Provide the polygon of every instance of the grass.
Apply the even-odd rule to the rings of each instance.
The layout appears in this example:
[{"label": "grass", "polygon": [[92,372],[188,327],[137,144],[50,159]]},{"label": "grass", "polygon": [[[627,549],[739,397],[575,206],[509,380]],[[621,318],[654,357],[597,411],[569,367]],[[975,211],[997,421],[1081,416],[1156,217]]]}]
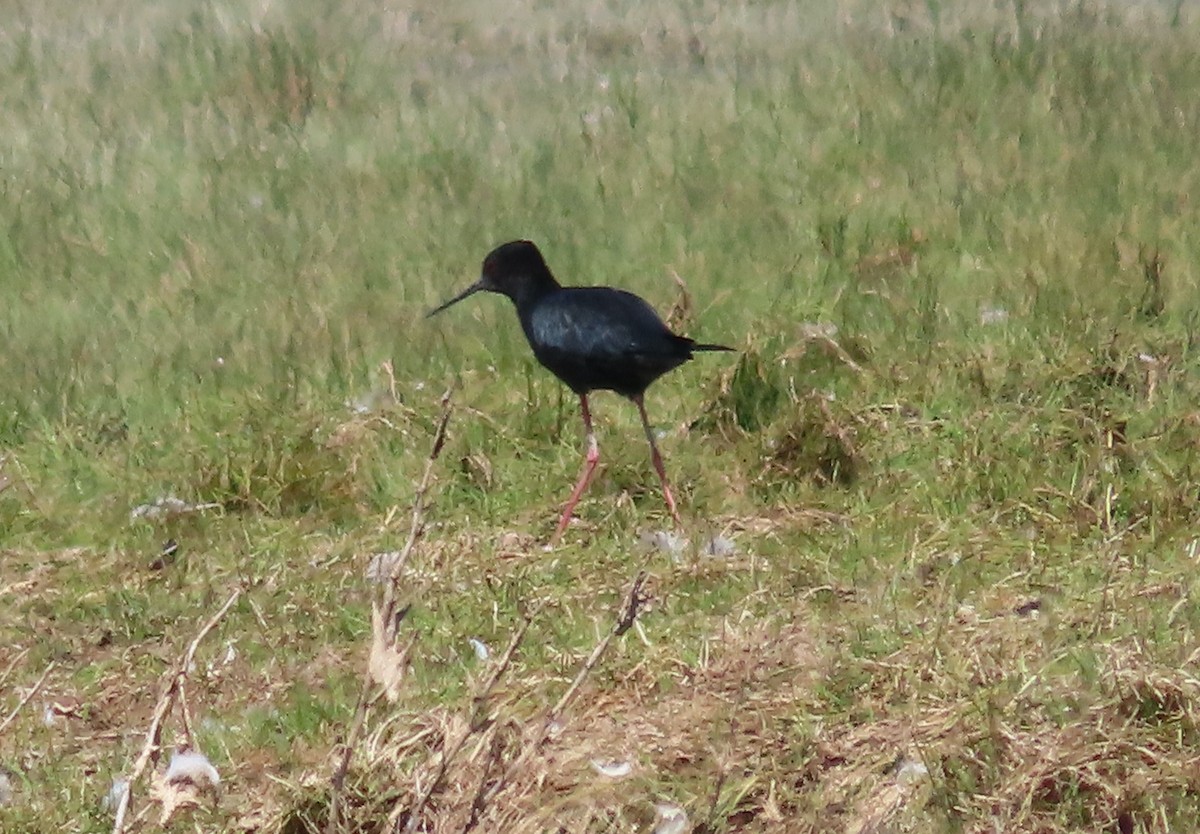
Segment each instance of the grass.
[{"label": "grass", "polygon": [[[1200,812],[1200,609],[1195,602],[1200,465],[1200,277],[1193,242],[1200,90],[1200,21],[1186,4],[622,3],[413,5],[99,2],[86,10],[57,0],[2,11],[0,262],[0,712],[0,765],[12,788],[0,829],[25,832],[112,830],[100,800],[136,758],[165,674],[235,587],[242,597],[201,646],[187,689],[196,742],[222,773],[221,800],[190,812],[199,830],[317,831],[328,817],[331,765],[350,729],[371,636],[371,555],[400,548],[447,387],[456,406],[428,494],[427,527],[403,574],[403,640],[415,639],[398,702],[372,707],[345,780],[342,831],[373,831],[411,805],[457,737],[472,732],[424,808],[425,830],[464,831],[477,785],[505,783],[483,808],[479,831],[653,831],[657,803],[681,807],[694,831],[1189,831]],[[648,398],[692,544],[675,556],[640,542],[668,524],[633,407],[609,395],[594,401],[603,464],[562,549],[542,552],[582,454],[574,398],[532,360],[506,301],[479,297],[430,322],[422,313],[470,282],[489,247],[516,236],[535,239],[564,283],[611,283],[641,293],[691,336],[737,346],[738,355],[704,355],[654,386]],[[551,738],[538,728],[615,618],[634,574],[646,567],[653,601],[590,671]],[[527,613],[531,630],[489,696],[483,725],[471,703]],[[208,509],[131,518],[133,508],[170,496]],[[698,544],[717,533],[737,543],[732,557],[704,556]],[[629,764],[624,778],[600,775],[591,762]],[[165,743],[181,740],[179,714],[171,714]]]}]

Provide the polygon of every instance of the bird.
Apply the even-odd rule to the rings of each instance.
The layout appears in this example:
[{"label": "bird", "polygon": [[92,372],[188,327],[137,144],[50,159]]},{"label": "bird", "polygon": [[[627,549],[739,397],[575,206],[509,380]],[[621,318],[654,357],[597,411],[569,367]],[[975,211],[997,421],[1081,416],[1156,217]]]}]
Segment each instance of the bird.
[{"label": "bird", "polygon": [[606,286],[562,286],[552,274],[539,248],[529,240],[514,240],[495,247],[483,260],[479,280],[426,315],[432,317],[481,290],[507,296],[514,304],[520,324],[536,359],[579,397],[587,448],[582,471],[564,507],[550,545],[558,543],[569,524],[575,507],[590,482],[599,461],[599,449],[592,423],[589,396],[594,391],[609,390],[630,399],[637,407],[668,510],[678,527],[682,524],[644,403],[644,391],[659,377],[693,358],[695,352],[734,350],[723,345],[700,343],[672,332],[646,300],[628,291]]}]

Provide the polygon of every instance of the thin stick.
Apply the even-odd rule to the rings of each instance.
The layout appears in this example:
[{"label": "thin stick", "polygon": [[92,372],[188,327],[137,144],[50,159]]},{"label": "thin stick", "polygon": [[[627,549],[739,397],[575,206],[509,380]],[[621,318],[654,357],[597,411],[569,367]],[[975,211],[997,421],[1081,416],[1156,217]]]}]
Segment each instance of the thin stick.
[{"label": "thin stick", "polygon": [[[11,661],[5,669],[4,673],[0,675],[0,686],[3,686],[16,666],[31,650],[27,648],[18,653]],[[5,595],[0,591],[0,596]]]},{"label": "thin stick", "polygon": [[32,688],[19,702],[0,725],[0,735],[13,722],[19,712],[27,703],[33,699],[41,688],[50,673],[56,667],[56,661],[51,661]]},{"label": "thin stick", "polygon": [[409,533],[405,543],[391,567],[388,577],[389,581],[385,587],[383,611],[385,624],[391,621],[395,612],[398,587],[400,576],[418,541],[423,535],[425,528],[425,498],[429,485],[433,468],[441,452],[445,442],[448,423],[452,412],[452,389],[448,389],[441,397],[442,410],[431,451],[426,460],[423,472],[415,492],[412,504]]},{"label": "thin stick", "polygon": [[462,830],[464,834],[473,830],[479,823],[487,802],[487,789],[492,772],[501,759],[503,752],[501,737],[494,727],[489,729],[490,736],[488,752],[478,782],[478,786],[473,799],[468,818]]},{"label": "thin stick", "polygon": [[530,756],[542,750],[563,713],[573,700],[586,678],[595,667],[614,637],[622,635],[633,626],[649,598],[643,589],[648,574],[643,568],[636,575],[614,627],[595,647],[561,698],[547,714],[537,735],[514,759],[490,790],[476,798],[476,804],[480,806],[480,814],[485,804],[505,790],[513,776]]},{"label": "thin stick", "polygon": [[190,710],[188,705],[186,685],[186,678],[179,680],[178,693],[178,701],[184,733],[184,743],[182,746],[187,749],[192,749],[194,744],[194,733],[192,725]]},{"label": "thin stick", "polygon": [[370,695],[370,682],[368,676],[361,687],[351,727],[343,747],[341,758],[331,778],[331,788],[330,811],[327,827],[328,834],[334,834],[340,823],[340,798],[351,761],[354,745],[362,731],[368,710],[383,696],[382,690],[373,696]]},{"label": "thin stick", "polygon": [[[586,678],[598,663],[613,638],[622,635],[632,627],[641,609],[648,600],[648,596],[642,590],[647,577],[646,570],[640,570],[633,582],[622,609],[621,614],[613,628],[596,646],[558,702],[547,715],[545,723],[547,730],[554,725],[573,699]],[[545,735],[539,742],[544,740]]]},{"label": "thin stick", "polygon": [[483,685],[480,695],[474,696],[477,702],[489,695],[509,666],[517,648],[523,640],[528,629],[540,609],[536,607],[524,614],[522,624],[510,642],[490,676]]},{"label": "thin stick", "polygon": [[155,708],[142,750],[129,777],[126,790],[122,794],[117,810],[112,834],[121,834],[131,799],[133,788],[152,760],[157,761],[163,723],[175,701],[181,686],[193,663],[195,654],[201,641],[220,621],[242,594],[239,588],[234,592],[217,613],[207,621],[189,645],[183,657],[166,682]]},{"label": "thin stick", "polygon": [[[442,410],[431,449],[413,497],[408,538],[388,573],[381,609],[386,638],[394,644],[400,623],[407,612],[406,608],[397,616],[399,578],[403,569],[425,528],[426,495],[434,466],[445,444],[448,423],[452,412],[452,389],[446,389],[441,399]],[[340,826],[340,801],[356,743],[363,729],[368,709],[379,698],[370,696],[372,681],[369,667],[364,673],[353,719],[331,781],[329,813],[326,829],[327,834],[335,834]]]},{"label": "thin stick", "polygon": [[[404,834],[411,834],[416,831],[422,813],[433,793],[442,782],[451,763],[458,755],[470,737],[489,726],[485,706],[493,690],[511,663],[517,649],[526,635],[532,621],[532,615],[527,613],[520,627],[514,635],[493,671],[473,700],[473,712],[467,729],[451,747],[442,750],[436,775],[425,784],[409,811],[409,817],[404,829]],[[393,809],[384,830],[394,830],[405,810],[402,800]]]}]

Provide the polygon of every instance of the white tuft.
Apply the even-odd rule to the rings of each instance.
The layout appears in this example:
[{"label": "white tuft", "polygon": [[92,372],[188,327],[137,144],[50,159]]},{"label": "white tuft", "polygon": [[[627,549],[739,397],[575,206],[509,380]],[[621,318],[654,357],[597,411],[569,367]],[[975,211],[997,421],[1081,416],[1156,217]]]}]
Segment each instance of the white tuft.
[{"label": "white tuft", "polygon": [[905,758],[896,771],[896,778],[897,784],[906,787],[911,786],[926,779],[929,775],[927,767],[921,762],[913,759]]},{"label": "white tuft", "polygon": [[687,544],[687,540],[676,534],[668,531],[653,531],[653,532],[641,534],[640,540],[642,544],[677,557],[682,554]]},{"label": "white tuft", "polygon": [[219,773],[203,753],[192,751],[181,752],[176,751],[172,756],[163,778],[167,784],[182,783],[191,783],[201,788],[210,787],[216,787],[220,785]]},{"label": "white tuft", "polygon": [[488,660],[490,656],[490,652],[486,644],[475,638],[469,638],[468,641],[474,651],[476,657],[480,662],[484,662]]},{"label": "white tuft", "polygon": [[979,319],[981,325],[994,325],[1001,324],[1007,321],[1009,317],[1009,313],[1006,309],[998,307],[985,307],[980,310]]},{"label": "white tuft", "polygon": [[704,555],[716,558],[728,558],[737,554],[737,545],[730,539],[719,535],[715,535],[709,539],[705,543],[702,551]]},{"label": "white tuft", "polygon": [[590,763],[593,769],[599,774],[607,778],[616,779],[622,778],[629,775],[632,771],[632,765],[626,761],[610,761],[606,762],[593,759]]},{"label": "white tuft", "polygon": [[834,324],[829,322],[803,322],[800,326],[800,335],[804,338],[810,340],[822,340],[833,339],[838,335],[839,331],[838,327]]},{"label": "white tuft", "polygon": [[122,777],[117,777],[113,781],[108,792],[103,799],[101,805],[103,810],[107,812],[115,812],[119,806],[123,798],[129,792],[129,784],[128,780]]},{"label": "white tuft", "polygon": [[171,761],[164,772],[151,774],[150,798],[154,801],[161,803],[160,825],[166,825],[176,813],[184,809],[199,806],[203,798],[209,797],[215,805],[220,793],[220,778],[215,768],[203,754],[197,751],[177,751],[172,754]]},{"label": "white tuft", "polygon": [[656,823],[652,834],[684,834],[689,830],[690,824],[686,813],[682,807],[673,803],[664,802],[655,804]]},{"label": "white tuft", "polygon": [[219,503],[208,503],[192,504],[172,495],[159,496],[151,502],[137,506],[130,512],[130,519],[135,520],[140,518],[155,519],[210,509],[219,508]]}]

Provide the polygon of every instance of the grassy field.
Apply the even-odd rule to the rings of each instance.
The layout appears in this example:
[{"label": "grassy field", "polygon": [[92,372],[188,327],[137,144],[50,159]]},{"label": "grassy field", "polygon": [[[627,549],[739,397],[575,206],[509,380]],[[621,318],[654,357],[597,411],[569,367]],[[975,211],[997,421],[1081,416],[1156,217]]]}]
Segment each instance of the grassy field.
[{"label": "grassy field", "polygon": [[[0,831],[110,832],[110,786],[132,773],[157,705],[166,704],[161,756],[133,787],[129,829],[156,830],[164,788],[151,785],[177,744],[200,749],[221,774],[221,790],[165,824],[175,831],[426,832],[1180,832],[1200,829],[1200,266],[1200,16],[1188,3],[1160,3],[586,2],[316,3],[50,1],[0,10],[0,223]],[[633,405],[606,393],[593,398],[603,465],[561,547],[543,550],[583,457],[576,399],[533,361],[507,300],[478,296],[431,321],[422,314],[472,281],[487,250],[513,237],[536,240],[563,283],[612,283],[643,295],[684,333],[739,350],[703,356],[653,386],[646,399],[686,521],[676,548]],[[355,720],[371,645],[403,675]],[[181,699],[159,700],[189,645],[235,591],[239,597],[198,644]],[[402,657],[372,634],[382,586],[407,610],[394,636]],[[604,645],[641,570],[647,573],[635,623]],[[405,551],[395,587],[371,579],[373,556]],[[418,490],[450,389],[445,442]]]}]

